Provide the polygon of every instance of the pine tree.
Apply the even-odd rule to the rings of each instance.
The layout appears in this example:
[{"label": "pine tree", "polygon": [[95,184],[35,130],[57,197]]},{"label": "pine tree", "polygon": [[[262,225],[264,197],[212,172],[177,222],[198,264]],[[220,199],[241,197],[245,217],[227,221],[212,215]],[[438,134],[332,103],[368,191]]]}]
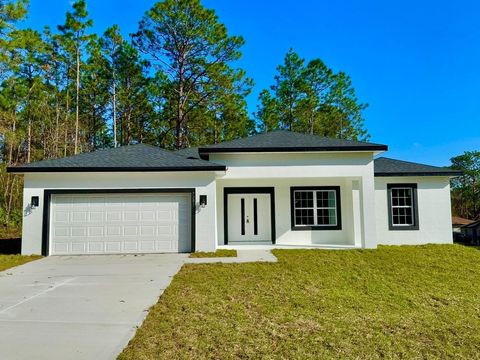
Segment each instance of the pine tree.
[{"label": "pine tree", "polygon": [[[220,23],[214,11],[204,8],[198,0],[166,0],[157,3],[144,17],[140,23],[138,32],[134,37],[134,43],[142,51],[154,59],[158,69],[169,77],[171,91],[166,96],[166,108],[165,113],[169,114],[169,127],[166,132],[173,132],[175,141],[174,147],[178,149],[188,146],[192,137],[189,133],[189,128],[202,126],[198,123],[203,118],[193,114],[201,109],[207,109],[211,111],[215,103],[216,94],[224,90],[223,85],[232,81],[232,72],[229,64],[240,58],[240,49],[245,41],[240,37],[228,35],[226,27]],[[195,124],[191,127],[190,120],[195,116]],[[241,82],[245,81],[244,77],[234,80]]]},{"label": "pine tree", "polygon": [[366,140],[369,136],[364,127],[362,112],[368,105],[358,102],[350,77],[343,72],[335,73],[319,59],[312,60],[305,65],[305,61],[291,49],[286,55],[283,64],[278,67],[274,83],[269,90],[263,90],[259,96],[259,103],[256,116],[260,123],[259,128],[264,131],[279,129],[284,129],[337,138],[359,140]]},{"label": "pine tree", "polygon": [[66,51],[74,57],[75,67],[75,123],[74,152],[76,155],[79,150],[79,135],[80,121],[79,117],[80,113],[80,98],[81,76],[81,68],[83,52],[84,48],[91,37],[92,36],[87,34],[87,30],[93,25],[93,21],[89,19],[85,0],[78,0],[73,3],[73,12],[67,12],[65,24],[58,27],[63,36]]}]

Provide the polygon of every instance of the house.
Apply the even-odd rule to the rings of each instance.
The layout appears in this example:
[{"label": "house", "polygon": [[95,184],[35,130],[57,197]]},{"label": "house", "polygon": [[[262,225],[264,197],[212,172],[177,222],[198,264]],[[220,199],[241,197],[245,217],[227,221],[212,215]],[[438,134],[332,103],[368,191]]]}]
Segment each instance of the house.
[{"label": "house", "polygon": [[461,227],[461,232],[465,237],[467,240],[471,241],[471,243],[478,245],[480,245],[480,221],[476,221],[469,224],[465,225]]},{"label": "house", "polygon": [[452,228],[454,233],[461,233],[461,227],[465,225],[467,225],[473,223],[474,221],[460,217],[456,216],[452,216]]},{"label": "house", "polygon": [[140,144],[99,151],[8,168],[8,172],[24,174],[24,209],[22,253],[48,255],[212,251],[218,248],[253,247],[373,248],[380,244],[452,243],[452,236],[449,181],[451,177],[461,175],[457,171],[376,156],[388,150],[386,145],[335,139],[284,131],[274,131],[219,144],[175,152]]}]

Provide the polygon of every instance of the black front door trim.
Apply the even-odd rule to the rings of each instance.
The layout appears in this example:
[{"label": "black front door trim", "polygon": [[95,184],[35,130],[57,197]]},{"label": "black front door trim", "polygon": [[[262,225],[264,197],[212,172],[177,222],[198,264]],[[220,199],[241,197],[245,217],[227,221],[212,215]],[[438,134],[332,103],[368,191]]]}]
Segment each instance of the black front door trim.
[{"label": "black front door trim", "polygon": [[195,229],[196,223],[196,203],[195,188],[142,188],[140,189],[66,189],[44,190],[44,198],[42,232],[42,256],[49,256],[49,240],[50,212],[51,196],[55,194],[108,194],[121,193],[125,194],[130,193],[186,193],[191,195],[191,252],[195,252],[196,238],[196,233]]},{"label": "black front door trim", "polygon": [[269,194],[270,196],[271,218],[271,238],[272,244],[276,244],[275,209],[275,192],[274,187],[225,187],[224,190],[224,244],[227,245],[228,243],[228,195],[233,194],[256,194],[254,193]]}]

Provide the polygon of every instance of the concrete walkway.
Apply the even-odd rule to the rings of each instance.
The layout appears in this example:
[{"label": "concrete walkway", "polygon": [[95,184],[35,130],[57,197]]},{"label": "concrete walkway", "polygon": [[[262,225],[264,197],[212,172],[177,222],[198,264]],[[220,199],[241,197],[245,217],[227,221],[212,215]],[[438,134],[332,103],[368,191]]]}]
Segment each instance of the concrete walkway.
[{"label": "concrete walkway", "polygon": [[203,258],[188,258],[184,261],[187,263],[236,263],[259,262],[277,262],[277,258],[272,254],[270,250],[237,250],[237,257],[233,257]]},{"label": "concrete walkway", "polygon": [[0,360],[20,360],[93,359],[98,360],[115,359],[135,333],[137,326],[141,325],[150,307],[156,303],[159,297],[183,264],[188,255],[184,254],[160,254],[156,255],[126,255],[49,257],[20,266],[0,273]]},{"label": "concrete walkway", "polygon": [[274,262],[278,259],[268,250],[238,250],[238,257],[230,258],[188,258],[188,254],[114,255],[82,256],[54,256],[35,261],[0,273],[0,360],[55,360],[59,359],[78,360],[106,360],[115,359],[134,335],[137,328],[143,321],[150,307],[155,304],[160,296],[184,263],[219,263]]}]

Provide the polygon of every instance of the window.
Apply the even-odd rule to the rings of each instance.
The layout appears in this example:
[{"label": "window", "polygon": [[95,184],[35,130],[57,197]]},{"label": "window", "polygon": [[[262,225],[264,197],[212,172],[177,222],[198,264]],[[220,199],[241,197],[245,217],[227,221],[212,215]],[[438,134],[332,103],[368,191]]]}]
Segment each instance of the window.
[{"label": "window", "polygon": [[388,196],[389,226],[390,230],[418,230],[418,220],[417,197],[417,184],[387,184]]},{"label": "window", "polygon": [[340,187],[291,187],[291,202],[292,230],[336,230],[341,229],[340,202]]}]

